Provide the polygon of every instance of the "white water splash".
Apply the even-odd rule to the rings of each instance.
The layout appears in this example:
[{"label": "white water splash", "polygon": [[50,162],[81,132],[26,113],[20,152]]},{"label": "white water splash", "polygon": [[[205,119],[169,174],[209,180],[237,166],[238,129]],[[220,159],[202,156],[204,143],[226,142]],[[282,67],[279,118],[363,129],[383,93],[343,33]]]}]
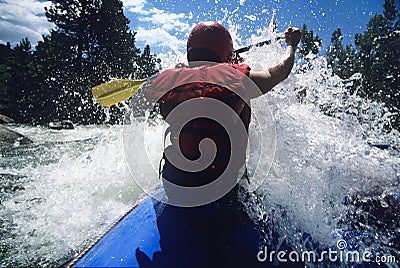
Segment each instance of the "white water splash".
[{"label": "white water splash", "polygon": [[[274,111],[276,131],[276,148],[274,164],[264,183],[255,193],[256,198],[248,203],[248,208],[255,220],[267,221],[266,243],[272,243],[271,227],[284,240],[299,251],[310,249],[304,241],[304,233],[308,234],[324,248],[335,245],[338,235],[350,230],[355,223],[343,217],[346,212],[356,209],[342,202],[349,196],[380,196],[384,197],[388,194],[395,194],[400,191],[399,182],[400,159],[396,150],[382,150],[368,145],[368,143],[388,143],[393,147],[398,148],[400,135],[397,130],[385,131],[391,116],[383,104],[370,101],[349,92],[349,86],[353,81],[361,78],[356,75],[351,79],[343,80],[333,74],[327,66],[325,58],[312,56],[306,64],[298,62],[289,78],[267,94]],[[267,47],[255,48],[247,54],[246,63],[258,70],[274,65],[283,55],[283,50],[277,43]],[[383,242],[394,238],[394,233],[385,233],[376,240],[373,249],[389,252],[393,250]],[[382,233],[378,226],[370,222],[368,236],[373,237],[375,233]],[[252,103],[253,109],[264,110],[255,99]],[[360,244],[360,249],[367,246]]]},{"label": "white water splash", "polygon": [[[125,211],[136,199],[140,191],[134,184],[126,167],[122,147],[121,128],[117,127],[110,128],[106,127],[80,127],[70,132],[53,132],[49,130],[31,128],[24,132],[34,139],[41,140],[44,136],[53,141],[31,148],[22,148],[17,151],[9,151],[9,158],[15,153],[15,158],[12,162],[13,166],[2,166],[1,174],[11,174],[17,178],[22,178],[21,189],[13,193],[12,197],[1,202],[3,224],[9,227],[8,232],[1,241],[1,245],[7,245],[6,254],[1,261],[0,266],[29,266],[34,264],[42,266],[54,266],[78,253],[89,243],[109,224]],[[74,142],[70,139],[77,139],[77,134],[85,139],[80,138]]]}]

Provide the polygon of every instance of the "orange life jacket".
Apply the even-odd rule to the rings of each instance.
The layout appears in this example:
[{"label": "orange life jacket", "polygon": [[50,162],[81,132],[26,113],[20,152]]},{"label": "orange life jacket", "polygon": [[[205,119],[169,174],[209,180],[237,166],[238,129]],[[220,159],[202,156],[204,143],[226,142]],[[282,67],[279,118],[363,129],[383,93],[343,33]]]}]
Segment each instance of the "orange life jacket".
[{"label": "orange life jacket", "polygon": [[[199,144],[201,140],[208,138],[212,140],[218,149],[214,160],[206,169],[196,173],[198,180],[203,180],[203,184],[211,181],[224,171],[229,161],[234,161],[239,168],[245,163],[245,159],[248,136],[247,134],[250,121],[251,112],[249,101],[245,102],[246,91],[243,84],[244,80],[249,74],[250,70],[249,66],[223,63],[210,66],[204,65],[197,67],[170,69],[163,72],[157,77],[146,87],[145,94],[147,100],[159,103],[161,115],[170,124],[171,132],[170,139],[173,147],[179,145],[180,150],[187,159],[194,160],[200,158]],[[240,153],[231,156],[231,149],[230,138],[224,127],[212,119],[199,116],[188,122],[183,126],[174,126],[175,122],[168,117],[173,109],[189,100],[198,98],[203,99],[210,98],[215,99],[227,105],[237,114],[236,118],[227,119],[226,124],[232,124],[234,129],[238,124],[242,124],[246,130],[240,138]],[[174,169],[173,165],[166,161],[165,167]],[[188,177],[189,172],[181,172],[180,176]],[[182,185],[193,185],[189,182],[183,182]],[[184,116],[186,115],[177,113],[174,117]]]}]

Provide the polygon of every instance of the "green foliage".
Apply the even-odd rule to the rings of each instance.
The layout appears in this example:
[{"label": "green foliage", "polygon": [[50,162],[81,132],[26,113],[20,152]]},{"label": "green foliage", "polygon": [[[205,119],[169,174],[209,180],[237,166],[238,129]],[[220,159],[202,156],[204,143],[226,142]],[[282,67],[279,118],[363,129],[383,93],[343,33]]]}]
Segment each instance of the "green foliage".
[{"label": "green foliage", "polygon": [[10,89],[8,85],[8,81],[9,81],[11,77],[10,68],[5,64],[0,64],[0,113],[2,113],[6,114],[7,112],[6,110],[11,102],[10,96],[9,95]]},{"label": "green foliage", "polygon": [[317,55],[321,48],[322,42],[318,35],[314,36],[314,32],[311,30],[309,31],[306,24],[304,24],[302,29],[301,30],[302,35],[301,40],[301,45],[299,49],[299,51],[300,55],[304,58],[308,56],[310,52]]},{"label": "green foliage", "polygon": [[[84,123],[100,123],[107,119],[102,107],[94,101],[91,92],[91,88],[96,85],[108,81],[113,78],[132,78],[145,77],[158,71],[160,60],[150,53],[150,48],[146,47],[142,55],[135,45],[135,33],[129,30],[129,20],[123,15],[122,0],[53,0],[53,5],[45,9],[48,20],[57,26],[37,44],[36,50],[32,52],[29,40],[25,39],[13,49],[9,48],[10,57],[1,57],[0,66],[0,94],[4,111],[18,121],[30,121],[45,123],[55,119],[71,119],[75,122]],[[107,112],[108,122],[117,122],[121,119],[123,112],[117,107],[112,107]]]},{"label": "green foliage", "polygon": [[399,114],[400,105],[400,15],[394,0],[385,0],[383,14],[377,14],[371,18],[364,33],[355,35],[355,47],[348,45],[343,48],[341,30],[337,29],[332,35],[331,41],[332,43],[327,52],[327,60],[334,73],[345,80],[356,73],[362,74],[362,80],[355,84],[351,90],[356,90],[362,96],[385,103],[394,114],[398,116],[391,122],[393,127],[400,128]]},{"label": "green foliage", "polygon": [[[44,44],[39,44],[38,51],[40,46],[45,46],[44,53],[51,51],[53,58],[46,63],[46,82],[49,88],[56,92],[56,113],[59,117],[72,119],[76,121],[87,123],[96,123],[105,120],[105,114],[101,112],[101,108],[93,101],[90,90],[92,86],[105,82],[112,78],[127,78],[133,76],[139,51],[135,46],[135,34],[130,31],[128,26],[129,20],[124,16],[121,0],[54,0],[55,4],[46,10],[46,17],[57,26],[57,30],[52,31],[50,38],[45,39]],[[110,109],[111,121],[117,121],[123,113],[115,107]]]},{"label": "green foliage", "polygon": [[161,60],[156,58],[152,53],[151,55],[150,46],[146,45],[143,52],[139,57],[136,63],[138,67],[135,74],[136,78],[140,79],[149,77],[157,73],[157,72],[160,68],[160,66]]},{"label": "green foliage", "polygon": [[38,81],[37,78],[38,68],[34,63],[34,58],[30,41],[26,38],[21,40],[19,44],[14,49],[8,48],[7,57],[3,58],[4,64],[1,65],[0,70],[0,82],[1,80],[0,92],[2,103],[0,103],[1,112],[10,116],[20,122],[30,122],[35,113],[37,98]]},{"label": "green foliage", "polygon": [[0,113],[7,113],[6,109],[10,105],[8,104],[12,102],[11,101],[9,94],[10,90],[8,83],[11,77],[11,71],[10,67],[8,63],[9,61],[9,57],[12,55],[13,51],[10,46],[10,43],[8,43],[7,46],[0,44]]},{"label": "green foliage", "polygon": [[[146,45],[142,53],[138,58],[136,64],[137,64],[137,68],[135,73],[135,77],[139,79],[146,78],[150,77],[158,73],[161,67],[160,66],[161,60],[156,58],[150,51],[150,46]],[[153,104],[148,102],[145,97],[143,90],[139,90],[132,98],[132,108],[134,108],[132,112],[134,116],[144,116],[146,111],[153,110]]]},{"label": "green foliage", "polygon": [[400,100],[399,96],[400,84],[400,52],[399,48],[400,42],[400,15],[396,8],[395,4],[393,0],[386,0],[384,6],[384,15],[377,15],[372,18],[368,24],[367,30],[362,34],[356,35],[356,45],[359,51],[360,68],[360,72],[365,75],[363,82],[363,89],[362,93],[367,96],[383,101],[394,107],[400,108]]},{"label": "green foliage", "polygon": [[351,77],[356,71],[358,65],[357,62],[357,54],[355,49],[350,45],[346,45],[346,47],[343,47],[342,42],[342,38],[343,38],[342,34],[341,29],[337,29],[332,33],[331,41],[332,45],[328,48],[327,55],[327,60],[329,65],[332,69],[335,74],[344,79]]}]

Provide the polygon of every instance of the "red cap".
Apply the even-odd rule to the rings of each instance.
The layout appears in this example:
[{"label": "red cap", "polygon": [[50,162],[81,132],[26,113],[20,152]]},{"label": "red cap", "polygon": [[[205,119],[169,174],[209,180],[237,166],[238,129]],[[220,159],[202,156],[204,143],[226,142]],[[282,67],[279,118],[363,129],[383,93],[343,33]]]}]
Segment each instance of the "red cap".
[{"label": "red cap", "polygon": [[189,36],[187,43],[187,53],[193,48],[206,48],[216,52],[219,56],[222,62],[227,62],[230,58],[232,54],[233,50],[233,44],[231,36],[228,30],[221,24],[217,22],[209,21],[198,23],[194,28],[193,28]]}]

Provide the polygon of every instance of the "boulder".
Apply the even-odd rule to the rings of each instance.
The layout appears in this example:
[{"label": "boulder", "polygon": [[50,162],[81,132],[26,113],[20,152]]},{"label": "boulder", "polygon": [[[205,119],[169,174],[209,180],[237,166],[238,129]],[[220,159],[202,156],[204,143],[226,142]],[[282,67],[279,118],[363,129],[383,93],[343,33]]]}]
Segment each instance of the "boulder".
[{"label": "boulder", "polygon": [[50,122],[48,126],[49,126],[50,129],[60,130],[65,129],[74,129],[74,125],[71,120],[59,120],[61,121],[56,121]]},{"label": "boulder", "polygon": [[17,145],[17,146],[21,145],[25,145],[33,143],[33,141],[19,133],[16,132],[8,128],[3,125],[0,125],[0,147],[9,146],[13,146]]},{"label": "boulder", "polygon": [[14,123],[14,120],[11,118],[5,115],[1,114],[0,115],[0,124],[5,123]]}]

